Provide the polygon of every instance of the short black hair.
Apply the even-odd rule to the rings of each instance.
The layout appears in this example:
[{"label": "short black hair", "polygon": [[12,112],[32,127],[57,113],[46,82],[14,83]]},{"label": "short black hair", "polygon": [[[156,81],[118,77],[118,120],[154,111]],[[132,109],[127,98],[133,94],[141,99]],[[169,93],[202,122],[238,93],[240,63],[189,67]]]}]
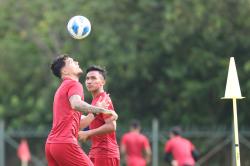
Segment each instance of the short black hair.
[{"label": "short black hair", "polygon": [[181,127],[177,126],[176,126],[172,128],[171,128],[170,132],[174,134],[175,135],[181,135],[182,134],[182,130]]},{"label": "short black hair", "polygon": [[61,70],[65,65],[65,61],[68,57],[69,59],[69,56],[65,54],[63,55],[61,55],[55,58],[52,63],[51,65],[51,69],[53,73],[56,77],[61,78]]},{"label": "short black hair", "polygon": [[133,121],[132,119],[130,126],[135,129],[141,128],[140,127],[140,122],[138,120],[134,119]]},{"label": "short black hair", "polygon": [[106,69],[100,66],[94,65],[91,66],[86,69],[86,74],[91,71],[97,71],[103,76],[104,80],[106,79],[107,73]]}]

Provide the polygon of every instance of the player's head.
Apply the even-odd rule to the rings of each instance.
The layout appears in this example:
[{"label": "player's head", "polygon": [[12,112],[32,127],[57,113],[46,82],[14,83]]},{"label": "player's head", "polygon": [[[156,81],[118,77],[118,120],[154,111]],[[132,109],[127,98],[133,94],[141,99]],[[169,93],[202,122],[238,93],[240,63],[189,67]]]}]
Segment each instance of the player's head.
[{"label": "player's head", "polygon": [[94,65],[89,67],[86,70],[85,84],[88,90],[88,91],[93,92],[101,90],[99,89],[103,90],[103,85],[104,87],[106,80],[105,82],[106,78],[106,70],[103,68],[99,66]]},{"label": "player's head", "polygon": [[178,136],[182,134],[182,129],[178,126],[174,126],[176,127],[171,128],[170,132],[170,136]]},{"label": "player's head", "polygon": [[141,129],[140,124],[140,122],[139,121],[134,119],[134,120],[131,121],[130,126],[131,130],[140,130]]},{"label": "player's head", "polygon": [[60,78],[62,78],[66,76],[76,76],[78,77],[83,73],[81,68],[79,67],[78,62],[73,59],[67,55],[60,55],[55,59],[51,65],[51,69],[54,75]]}]

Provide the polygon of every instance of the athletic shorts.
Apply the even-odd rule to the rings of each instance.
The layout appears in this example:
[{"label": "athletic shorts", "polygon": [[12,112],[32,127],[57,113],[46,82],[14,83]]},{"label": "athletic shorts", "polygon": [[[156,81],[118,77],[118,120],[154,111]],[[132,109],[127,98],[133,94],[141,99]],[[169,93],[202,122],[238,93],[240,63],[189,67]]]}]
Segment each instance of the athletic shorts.
[{"label": "athletic shorts", "polygon": [[79,145],[67,143],[46,143],[45,148],[45,150],[46,158],[48,162],[48,166],[93,166],[93,164],[89,158],[83,151]]},{"label": "athletic shorts", "polygon": [[120,159],[118,158],[90,158],[94,165],[95,166],[120,166]]}]

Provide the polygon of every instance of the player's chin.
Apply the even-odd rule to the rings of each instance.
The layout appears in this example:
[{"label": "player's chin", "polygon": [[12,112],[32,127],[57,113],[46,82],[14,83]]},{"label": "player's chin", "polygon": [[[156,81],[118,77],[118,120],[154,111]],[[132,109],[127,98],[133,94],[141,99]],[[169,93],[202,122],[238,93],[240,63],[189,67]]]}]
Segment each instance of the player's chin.
[{"label": "player's chin", "polygon": [[87,87],[87,89],[90,93],[91,92],[95,91],[94,88],[90,87]]},{"label": "player's chin", "polygon": [[80,69],[77,73],[78,77],[79,76],[83,75],[83,71]]},{"label": "player's chin", "polygon": [[97,87],[93,86],[88,86],[86,87],[88,91],[92,93],[93,92],[95,92],[99,89]]}]

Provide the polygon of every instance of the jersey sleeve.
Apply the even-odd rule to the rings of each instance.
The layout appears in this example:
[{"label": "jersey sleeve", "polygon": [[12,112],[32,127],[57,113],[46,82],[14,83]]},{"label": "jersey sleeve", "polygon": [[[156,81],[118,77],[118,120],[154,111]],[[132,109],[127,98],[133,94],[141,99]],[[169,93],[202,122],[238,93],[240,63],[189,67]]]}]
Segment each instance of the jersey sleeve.
[{"label": "jersey sleeve", "polygon": [[165,145],[164,153],[165,152],[166,153],[170,153],[172,150],[171,146],[171,142],[169,141],[167,141]]},{"label": "jersey sleeve", "polygon": [[145,136],[143,140],[143,146],[145,150],[147,148],[150,147],[150,145],[148,140]]},{"label": "jersey sleeve", "polygon": [[195,146],[190,142],[191,151],[194,151],[195,150]]},{"label": "jersey sleeve", "polygon": [[124,135],[121,140],[121,145],[126,145],[126,135]]},{"label": "jersey sleeve", "polygon": [[74,95],[78,95],[81,96],[82,100],[84,95],[83,94],[83,89],[82,85],[78,82],[73,82],[70,87],[68,91],[68,98],[69,98]]}]

